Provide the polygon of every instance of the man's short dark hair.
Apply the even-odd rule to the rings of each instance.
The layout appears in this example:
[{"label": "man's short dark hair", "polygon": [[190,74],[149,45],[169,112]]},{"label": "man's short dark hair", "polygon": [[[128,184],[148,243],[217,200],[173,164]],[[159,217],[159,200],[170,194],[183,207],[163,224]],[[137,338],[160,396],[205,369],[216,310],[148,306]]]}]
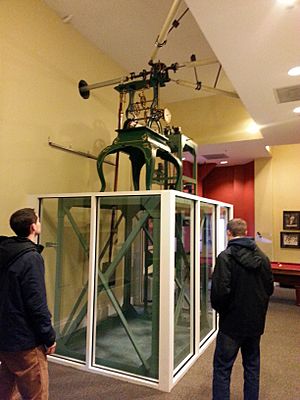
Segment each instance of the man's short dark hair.
[{"label": "man's short dark hair", "polygon": [[23,208],[13,213],[10,218],[10,225],[11,229],[15,232],[17,236],[24,237],[28,237],[30,234],[30,226],[34,223],[36,223],[38,218],[36,214],[34,209],[30,208]]},{"label": "man's short dark hair", "polygon": [[240,218],[235,218],[231,220],[230,220],[227,225],[227,230],[230,231],[233,237],[240,236],[245,236],[246,234],[247,229],[247,225],[246,221]]}]

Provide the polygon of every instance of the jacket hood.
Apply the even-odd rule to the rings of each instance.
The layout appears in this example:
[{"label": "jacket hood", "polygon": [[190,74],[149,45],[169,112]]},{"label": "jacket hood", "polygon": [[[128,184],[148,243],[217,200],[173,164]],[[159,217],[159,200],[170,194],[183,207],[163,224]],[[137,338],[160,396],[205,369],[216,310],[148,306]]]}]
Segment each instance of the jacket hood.
[{"label": "jacket hood", "polygon": [[261,255],[257,249],[256,243],[253,238],[247,237],[241,237],[239,238],[233,239],[228,242],[228,247],[230,250],[231,255],[232,255],[236,262],[245,268],[255,270],[261,268],[262,260]]},{"label": "jacket hood", "polygon": [[0,269],[7,267],[15,261],[21,256],[26,253],[30,251],[36,251],[40,253],[43,249],[43,246],[37,245],[30,240],[26,238],[15,236],[17,237],[12,237],[0,236]]}]

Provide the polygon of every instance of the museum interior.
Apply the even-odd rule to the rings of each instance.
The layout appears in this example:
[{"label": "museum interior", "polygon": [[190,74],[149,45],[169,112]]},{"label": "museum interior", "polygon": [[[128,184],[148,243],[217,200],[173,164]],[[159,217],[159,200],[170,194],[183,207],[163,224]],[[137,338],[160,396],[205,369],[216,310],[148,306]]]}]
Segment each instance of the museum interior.
[{"label": "museum interior", "polygon": [[[214,0],[85,0],[1,0],[0,5],[0,93],[1,235],[11,235],[7,220],[16,209],[29,206],[38,210],[43,225],[39,241],[44,247],[47,295],[57,337],[57,353],[50,357],[50,399],[67,399],[194,399],[211,397],[212,352],[218,327],[218,317],[210,303],[211,276],[217,255],[226,247],[226,223],[233,217],[244,218],[248,224],[248,233],[271,260],[276,288],[270,307],[270,319],[262,346],[263,357],[261,399],[296,399],[299,393],[296,386],[300,371],[295,349],[299,336],[300,277],[300,75],[299,42],[300,1],[242,0],[222,2]],[[239,387],[243,368],[239,365],[231,380]]]}]

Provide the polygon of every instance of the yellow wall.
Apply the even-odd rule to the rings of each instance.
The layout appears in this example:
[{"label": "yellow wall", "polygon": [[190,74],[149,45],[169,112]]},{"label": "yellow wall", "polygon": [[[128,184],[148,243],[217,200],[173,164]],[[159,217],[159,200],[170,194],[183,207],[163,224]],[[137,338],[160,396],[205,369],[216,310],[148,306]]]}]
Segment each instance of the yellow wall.
[{"label": "yellow wall", "polygon": [[[96,168],[96,161],[51,148],[48,144],[48,140],[83,151],[98,155],[102,148],[110,144],[115,136],[117,125],[118,93],[111,87],[94,90],[88,100],[81,99],[77,87],[81,79],[93,83],[123,76],[126,72],[100,52],[72,28],[71,24],[64,24],[58,16],[40,0],[1,0],[0,5],[0,188],[0,217],[2,234],[11,234],[7,224],[8,217],[16,209],[26,206],[27,195],[33,193],[52,193],[98,191],[100,186]],[[129,163],[120,169],[119,189],[129,189]],[[110,182],[108,190],[112,189],[114,167],[106,166]]]},{"label": "yellow wall", "polygon": [[[1,0],[0,5],[0,192],[0,217],[2,234],[11,234],[7,221],[9,216],[15,209],[26,206],[28,194],[98,191],[100,186],[95,161],[51,148],[48,144],[49,139],[53,142],[98,155],[103,148],[112,142],[117,124],[118,94],[110,87],[94,90],[89,100],[82,100],[77,88],[79,80],[84,79],[91,84],[125,75],[125,71],[86,40],[69,24],[64,24],[58,16],[42,2],[37,0]],[[300,145],[273,147],[273,159],[261,159],[256,161],[255,198],[256,230],[274,241],[272,245],[260,244],[273,260],[299,262],[300,250],[280,249],[280,232],[282,228],[282,210],[300,210],[299,166],[300,162]],[[208,102],[201,99],[191,102],[173,103],[170,107],[173,113],[174,124],[182,125],[184,130],[204,143],[219,142],[213,135],[214,131],[224,138],[223,130],[231,131],[231,136],[225,140],[240,140],[239,135],[248,116],[238,99],[222,98],[223,107],[220,106],[220,96],[211,96]],[[122,156],[118,189],[129,189],[131,185],[129,164]],[[107,190],[112,189],[114,167],[105,165],[109,181]],[[236,122],[236,129],[225,128],[233,123],[232,119],[237,113],[242,117]],[[199,119],[191,118],[187,110],[196,111]],[[206,123],[205,132],[201,131],[204,119]],[[209,116],[218,111],[218,119]]]},{"label": "yellow wall", "polygon": [[253,121],[240,100],[218,95],[214,95],[207,97],[200,97],[197,99],[189,100],[168,104],[168,107],[172,113],[172,124],[176,126],[181,126],[183,132],[193,139],[199,144],[209,144],[222,143],[243,140],[251,140],[263,138],[260,132],[254,134],[247,132],[248,125]]},{"label": "yellow wall", "polygon": [[272,159],[259,159],[255,161],[255,229],[264,236],[272,240],[272,244],[265,244],[261,243],[260,246],[268,255],[274,261],[300,263],[300,249],[280,248],[280,233],[283,229],[283,211],[300,211],[300,156],[300,144],[292,144],[272,147]]}]

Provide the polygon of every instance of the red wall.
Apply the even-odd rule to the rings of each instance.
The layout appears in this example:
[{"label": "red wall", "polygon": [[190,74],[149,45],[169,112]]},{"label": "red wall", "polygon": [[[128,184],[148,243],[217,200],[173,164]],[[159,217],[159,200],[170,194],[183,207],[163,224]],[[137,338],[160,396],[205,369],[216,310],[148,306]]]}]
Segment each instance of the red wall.
[{"label": "red wall", "polygon": [[[246,220],[248,225],[248,236],[255,236],[254,227],[254,161],[247,164],[228,167],[216,167],[216,164],[208,164],[198,165],[197,178],[198,178],[197,195],[229,203],[234,205],[234,217],[238,217]],[[183,175],[192,176],[192,163],[184,161],[183,164]]]},{"label": "red wall", "polygon": [[[234,217],[242,218],[246,220],[248,225],[248,236],[255,236],[254,229],[254,161],[247,164],[228,167],[221,167],[215,168],[206,175],[201,181],[198,194],[204,197],[221,201],[233,204],[234,208]],[[201,180],[201,174],[198,174],[198,180]],[[199,168],[200,172],[202,167],[200,164]]]}]

